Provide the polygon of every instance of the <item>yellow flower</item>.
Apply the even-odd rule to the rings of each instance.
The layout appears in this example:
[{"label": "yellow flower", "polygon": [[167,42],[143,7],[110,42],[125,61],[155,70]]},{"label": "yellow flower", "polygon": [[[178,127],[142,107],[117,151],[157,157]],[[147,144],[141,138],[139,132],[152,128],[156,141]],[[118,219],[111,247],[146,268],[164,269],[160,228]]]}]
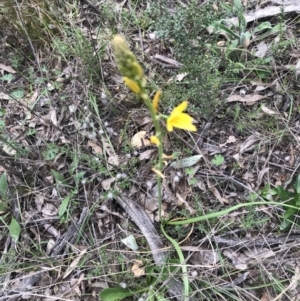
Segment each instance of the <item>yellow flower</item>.
[{"label": "yellow flower", "polygon": [[156,145],[157,146],[161,145],[160,144],[160,142],[157,136],[152,136],[151,135],[150,140],[151,143]]},{"label": "yellow flower", "polygon": [[140,90],[139,86],[138,85],[135,81],[132,80],[127,77],[125,77],[123,78],[125,83],[131,91],[137,94],[139,94]]},{"label": "yellow flower", "polygon": [[164,178],[166,177],[162,174],[163,173],[155,168],[152,168],[152,171],[156,173],[159,177]]},{"label": "yellow flower", "polygon": [[173,159],[173,155],[167,155],[163,153],[162,158],[165,159]]},{"label": "yellow flower", "polygon": [[193,118],[187,114],[182,112],[187,108],[188,103],[187,101],[183,101],[182,103],[175,108],[174,109],[171,113],[167,120],[167,130],[169,131],[173,131],[173,127],[174,127],[185,130],[191,131],[195,131],[197,130],[195,126],[193,124]]},{"label": "yellow flower", "polygon": [[161,94],[162,93],[161,90],[158,90],[155,95],[153,101],[152,105],[153,105],[154,110],[157,114],[158,110],[158,107]]}]

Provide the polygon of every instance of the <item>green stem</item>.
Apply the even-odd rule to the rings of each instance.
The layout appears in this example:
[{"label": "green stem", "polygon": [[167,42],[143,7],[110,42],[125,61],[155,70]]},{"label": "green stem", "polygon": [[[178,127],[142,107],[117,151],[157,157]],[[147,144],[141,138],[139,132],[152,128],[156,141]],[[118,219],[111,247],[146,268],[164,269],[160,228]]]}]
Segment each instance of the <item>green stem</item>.
[{"label": "green stem", "polygon": [[[155,129],[155,134],[159,140],[158,151],[159,160],[158,163],[158,170],[162,172],[163,166],[163,157],[162,136],[161,129],[157,115],[153,107],[152,103],[150,99],[146,93],[142,94],[145,95],[143,98],[150,112],[153,122]],[[161,177],[157,175],[158,198],[159,218],[160,222],[162,217],[161,215],[162,197],[162,184]]]}]

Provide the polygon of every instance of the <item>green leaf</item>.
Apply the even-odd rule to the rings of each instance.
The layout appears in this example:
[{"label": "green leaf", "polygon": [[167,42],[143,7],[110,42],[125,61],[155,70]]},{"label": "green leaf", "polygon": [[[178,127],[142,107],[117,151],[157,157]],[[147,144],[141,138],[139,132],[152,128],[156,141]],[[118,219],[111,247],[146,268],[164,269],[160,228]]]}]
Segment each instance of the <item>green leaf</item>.
[{"label": "green leaf", "polygon": [[225,160],[223,156],[218,154],[219,155],[215,155],[213,159],[211,160],[212,164],[213,164],[217,166],[219,166],[223,164]]},{"label": "green leaf", "polygon": [[54,170],[51,169],[51,172],[54,178],[59,182],[64,182],[66,181],[62,175]]},{"label": "green leaf", "polygon": [[219,30],[216,32],[220,33],[224,32],[228,34],[230,39],[238,38],[238,39],[240,38],[238,34],[237,34],[233,31],[224,25],[222,24],[219,25]]},{"label": "green leaf", "polygon": [[42,154],[45,160],[47,160],[51,161],[56,158],[56,157],[58,154],[60,150],[56,145],[52,144],[48,144],[47,143],[46,148],[45,152],[44,150]]},{"label": "green leaf", "polygon": [[14,90],[10,95],[13,99],[19,99],[23,98],[25,93],[24,94],[24,90],[20,89],[16,89],[18,90]]},{"label": "green leaf", "polygon": [[113,288],[109,288],[102,290],[102,292],[100,294],[100,299],[103,301],[118,301],[124,299],[124,298],[136,295],[138,293],[145,291],[145,289],[137,291],[127,289],[119,288],[121,287],[117,287]]},{"label": "green leaf", "polygon": [[272,26],[270,22],[263,22],[254,29],[254,33],[256,33],[262,31],[266,29],[272,29]]},{"label": "green leaf", "polygon": [[51,169],[51,172],[57,183],[58,184],[63,186],[72,188],[72,186],[68,185],[66,179],[59,173],[54,170]]},{"label": "green leaf", "polygon": [[73,195],[73,193],[70,193],[69,195],[64,198],[59,208],[59,217],[61,218],[64,214],[66,211],[70,201],[72,199]]},{"label": "green leaf", "polygon": [[133,235],[129,235],[129,236],[121,240],[127,247],[134,251],[137,251],[138,250],[138,246],[136,242],[135,237]]},{"label": "green leaf", "polygon": [[156,293],[155,297],[157,301],[167,301],[170,299],[166,299],[163,295]]},{"label": "green leaf", "polygon": [[21,231],[21,228],[18,222],[13,218],[12,219],[9,227],[9,231],[10,235],[15,242],[18,241]]},{"label": "green leaf", "polygon": [[294,195],[295,194],[286,190],[281,186],[277,186],[277,190],[278,196],[282,199],[280,200],[286,201],[290,200]]},{"label": "green leaf", "polygon": [[242,4],[240,0],[234,0],[234,7],[238,10],[242,10]]},{"label": "green leaf", "polygon": [[1,176],[0,179],[0,196],[5,198],[7,195],[7,176],[5,171]]},{"label": "green leaf", "polygon": [[74,177],[74,179],[77,186],[79,182],[86,172],[84,171],[77,173],[76,174]]},{"label": "green leaf", "polygon": [[11,82],[14,76],[11,74],[5,74],[7,75],[2,75],[4,76],[0,77],[0,80],[5,81],[7,81],[9,84]]},{"label": "green leaf", "polygon": [[290,229],[292,224],[292,222],[288,220],[283,220],[280,225],[280,230],[282,231],[286,231]]},{"label": "green leaf", "polygon": [[177,161],[171,163],[170,166],[176,169],[183,168],[191,167],[192,166],[199,162],[200,160],[203,156],[201,155],[197,155],[182,159],[181,160]]}]

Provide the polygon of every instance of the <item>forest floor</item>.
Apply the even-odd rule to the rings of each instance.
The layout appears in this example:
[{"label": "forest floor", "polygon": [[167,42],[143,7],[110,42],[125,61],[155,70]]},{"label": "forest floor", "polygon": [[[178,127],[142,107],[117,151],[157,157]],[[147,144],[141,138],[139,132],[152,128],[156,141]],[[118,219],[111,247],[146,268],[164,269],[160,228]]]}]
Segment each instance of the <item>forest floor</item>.
[{"label": "forest floor", "polygon": [[[3,0],[0,9],[0,203],[0,300],[101,300],[105,301],[130,300],[136,301],[191,300],[296,300],[300,301],[300,235],[298,209],[300,205],[300,5],[294,0],[246,1],[149,1],[145,0],[23,1]],[[185,99],[189,101],[187,112],[193,118],[197,131],[187,132],[182,130],[166,131],[162,121],[164,154],[169,156],[162,171],[162,201],[158,202],[157,174],[152,171],[158,160],[157,147],[150,142],[150,137],[155,134],[150,114],[144,103],[128,90],[117,67],[111,42],[117,33],[122,36],[144,70],[147,91],[152,98],[158,90],[163,91],[158,110],[166,116]]]}]

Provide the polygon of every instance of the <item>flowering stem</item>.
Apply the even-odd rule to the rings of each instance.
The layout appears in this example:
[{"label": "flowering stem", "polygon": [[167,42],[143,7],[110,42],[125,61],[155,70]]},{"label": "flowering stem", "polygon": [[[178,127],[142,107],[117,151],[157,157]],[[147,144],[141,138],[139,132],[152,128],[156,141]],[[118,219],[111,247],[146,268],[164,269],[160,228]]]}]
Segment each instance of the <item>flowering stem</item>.
[{"label": "flowering stem", "polygon": [[[161,172],[163,168],[163,156],[162,137],[161,128],[159,122],[158,117],[148,96],[145,92],[144,94],[145,96],[143,99],[145,102],[150,112],[153,122],[155,129],[156,135],[159,141],[159,144],[157,145],[158,149],[158,154],[159,158],[158,163],[158,170]],[[161,177],[157,176],[158,197],[158,207],[159,211],[158,212],[159,216],[159,220],[161,220],[162,194],[162,186]]]}]

